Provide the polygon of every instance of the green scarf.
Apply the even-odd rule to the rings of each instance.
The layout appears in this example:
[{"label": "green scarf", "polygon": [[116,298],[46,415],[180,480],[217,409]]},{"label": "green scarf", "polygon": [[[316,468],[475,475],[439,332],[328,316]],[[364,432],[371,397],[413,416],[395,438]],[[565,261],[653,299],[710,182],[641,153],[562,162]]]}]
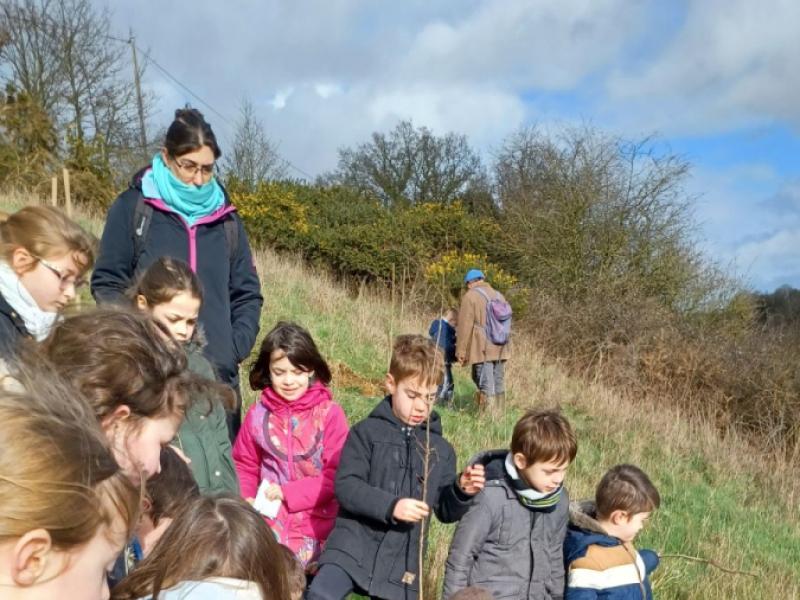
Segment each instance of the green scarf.
[{"label": "green scarf", "polygon": [[528,485],[520,476],[513,462],[512,452],[508,452],[505,461],[505,468],[510,480],[511,485],[517,496],[521,504],[529,509],[546,512],[550,512],[554,510],[560,499],[563,489],[563,484],[554,491],[547,494],[538,491]]}]

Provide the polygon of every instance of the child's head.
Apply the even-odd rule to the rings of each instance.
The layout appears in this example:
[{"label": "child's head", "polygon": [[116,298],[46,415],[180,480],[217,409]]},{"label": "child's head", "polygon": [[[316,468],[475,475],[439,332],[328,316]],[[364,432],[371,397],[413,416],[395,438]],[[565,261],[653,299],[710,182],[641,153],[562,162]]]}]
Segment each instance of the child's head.
[{"label": "child's head", "polygon": [[258,356],[250,371],[249,377],[251,389],[258,390],[270,387],[285,400],[291,402],[303,396],[310,386],[312,377],[326,385],[331,381],[331,372],[308,331],[298,324],[287,322],[279,322],[267,335],[261,345]]},{"label": "child's head", "polygon": [[152,551],[114,591],[114,599],[123,600],[154,596],[161,591],[185,581],[199,581],[213,577],[228,577],[257,583],[265,600],[283,600],[289,595],[283,557],[278,543],[263,518],[242,499],[231,496],[201,497],[193,499],[185,505]]},{"label": "child's head", "polygon": [[608,533],[625,542],[632,542],[643,527],[652,512],[660,506],[660,495],[656,488],[645,473],[636,466],[625,464],[612,467],[603,477],[598,485],[595,498],[597,519]]},{"label": "child's head", "polygon": [[84,276],[94,263],[95,239],[56,208],[45,206],[27,206],[13,214],[0,216],[0,259],[13,269],[22,284],[43,312],[59,312],[75,297],[77,289],[85,283]]},{"label": "child's head", "polygon": [[185,413],[188,386],[194,380],[187,372],[186,356],[177,350],[174,343],[163,336],[154,322],[148,316],[115,309],[99,309],[69,317],[57,325],[41,346],[43,352],[60,375],[72,383],[86,396],[107,436],[119,464],[134,482],[155,475],[160,469],[159,457],[161,448],[173,439]]},{"label": "child's head", "polygon": [[108,597],[107,573],[126,541],[137,519],[140,494],[122,474],[108,449],[103,433],[80,395],[50,374],[39,369],[25,377],[15,374],[13,384],[0,389],[0,555],[0,587],[11,590],[15,598],[61,598],[67,590],[74,597],[96,600]]},{"label": "child's head", "polygon": [[458,314],[458,310],[453,307],[449,307],[444,314],[445,320],[453,327],[457,326]]},{"label": "child's head", "polygon": [[287,581],[291,600],[300,600],[303,596],[307,583],[304,569],[302,565],[290,548],[284,545],[279,545],[285,562],[286,567]]},{"label": "child's head", "polygon": [[512,435],[511,449],[513,461],[521,477],[533,488],[542,493],[554,492],[563,482],[568,466],[575,458],[577,451],[577,440],[569,423],[558,411],[537,411],[529,410],[516,424]]},{"label": "child's head", "polygon": [[181,342],[189,341],[193,336],[203,298],[202,287],[198,277],[185,262],[165,255],[152,263],[138,279],[129,292],[130,297],[136,307],[147,312],[177,340]]},{"label": "child's head", "polygon": [[190,499],[200,495],[199,488],[188,465],[169,445],[161,449],[160,460],[161,471],[146,482],[146,496],[143,508],[143,512],[137,533],[141,542],[144,555],[148,554],[183,507]]},{"label": "child's head", "polygon": [[440,350],[432,340],[420,335],[399,335],[395,341],[386,380],[386,387],[392,398],[392,410],[395,416],[404,423],[414,426],[421,424],[428,418],[435,399],[437,387],[442,381],[444,370],[443,356]]}]

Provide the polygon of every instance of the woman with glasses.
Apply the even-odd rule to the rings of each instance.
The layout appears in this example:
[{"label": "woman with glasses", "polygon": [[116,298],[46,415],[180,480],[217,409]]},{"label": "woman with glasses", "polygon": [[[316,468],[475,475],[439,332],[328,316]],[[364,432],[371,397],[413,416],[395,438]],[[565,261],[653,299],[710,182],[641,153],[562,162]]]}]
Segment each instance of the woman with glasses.
[{"label": "woman with glasses", "polygon": [[[207,338],[206,354],[218,371],[221,380],[238,390],[238,365],[250,352],[259,329],[259,316],[263,300],[247,237],[235,209],[215,174],[215,164],[221,153],[212,129],[198,110],[186,108],[177,110],[166,135],[162,149],[153,158],[152,163],[134,175],[129,188],[120,195],[110,207],[101,240],[99,254],[91,282],[93,295],[98,302],[127,303],[125,293],[137,276],[160,257],[169,256],[185,261],[197,275],[203,287],[205,299],[198,318]],[[238,431],[240,416],[238,409],[228,416],[232,437]]]},{"label": "woman with glasses", "polygon": [[74,298],[85,281],[84,277],[94,262],[94,238],[56,208],[43,206],[28,206],[11,215],[0,215],[0,357],[5,358],[12,356],[23,339],[41,340],[45,338],[61,312]]}]

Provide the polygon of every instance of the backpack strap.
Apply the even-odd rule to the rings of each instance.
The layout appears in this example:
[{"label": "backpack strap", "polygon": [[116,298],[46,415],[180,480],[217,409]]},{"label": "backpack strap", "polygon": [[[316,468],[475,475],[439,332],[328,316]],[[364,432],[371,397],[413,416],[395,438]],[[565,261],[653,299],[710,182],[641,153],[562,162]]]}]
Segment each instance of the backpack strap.
[{"label": "backpack strap", "polygon": [[133,237],[134,245],[133,264],[134,270],[138,263],[144,249],[154,210],[152,206],[146,203],[143,196],[139,193],[133,216]]},{"label": "backpack strap", "polygon": [[232,266],[239,249],[239,229],[238,224],[234,216],[232,214],[230,217],[224,220],[223,225],[225,234],[228,257]]}]

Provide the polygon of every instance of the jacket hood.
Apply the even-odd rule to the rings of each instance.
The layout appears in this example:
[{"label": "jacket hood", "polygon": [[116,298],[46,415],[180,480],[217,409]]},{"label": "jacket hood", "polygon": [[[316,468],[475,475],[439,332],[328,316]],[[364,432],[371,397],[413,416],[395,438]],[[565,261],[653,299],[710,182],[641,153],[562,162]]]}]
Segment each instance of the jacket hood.
[{"label": "jacket hood", "polygon": [[479,452],[468,461],[468,465],[481,464],[485,467],[485,477],[487,481],[491,480],[506,479],[505,460],[509,452],[509,449],[496,449]]},{"label": "jacket hood", "polygon": [[322,403],[332,399],[332,395],[329,389],[321,382],[315,381],[308,389],[303,396],[291,402],[287,401],[280,396],[270,387],[265,388],[262,392],[260,399],[261,403],[273,413],[281,415],[296,414],[307,411]]},{"label": "jacket hood", "polygon": [[586,500],[570,502],[569,513],[569,524],[564,545],[564,556],[567,564],[585,555],[589,546],[594,544],[607,547],[622,545],[620,540],[607,534],[596,518],[596,507],[593,501]]},{"label": "jacket hood", "polygon": [[168,600],[181,600],[187,598],[195,600],[261,600],[262,596],[258,585],[254,582],[230,578],[217,577],[199,581],[185,581],[159,593],[159,599]]},{"label": "jacket hood", "polygon": [[432,410],[428,419],[415,428],[403,422],[395,416],[392,410],[392,395],[387,395],[371,412],[369,418],[375,418],[387,421],[402,429],[408,428],[413,429],[417,428],[423,431],[429,427],[431,433],[442,435],[442,426],[440,417],[436,411]]}]

